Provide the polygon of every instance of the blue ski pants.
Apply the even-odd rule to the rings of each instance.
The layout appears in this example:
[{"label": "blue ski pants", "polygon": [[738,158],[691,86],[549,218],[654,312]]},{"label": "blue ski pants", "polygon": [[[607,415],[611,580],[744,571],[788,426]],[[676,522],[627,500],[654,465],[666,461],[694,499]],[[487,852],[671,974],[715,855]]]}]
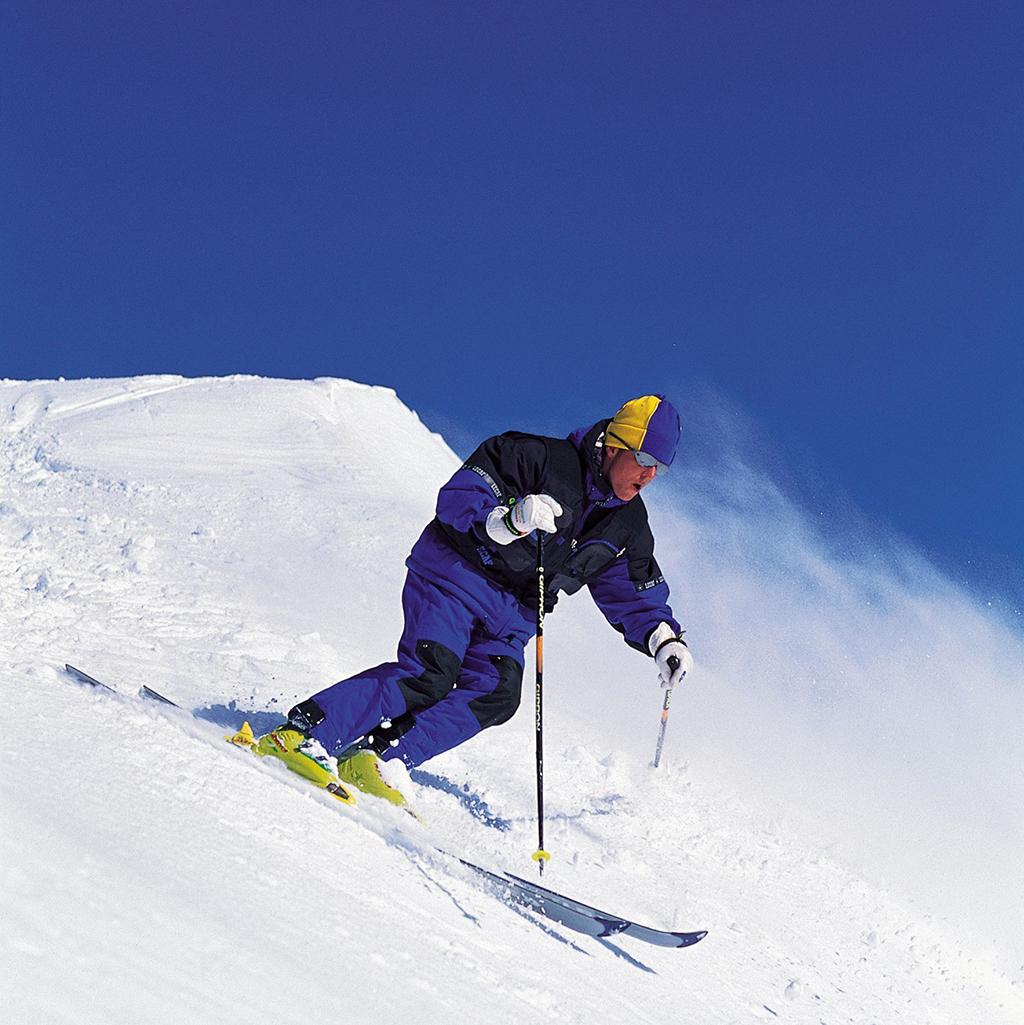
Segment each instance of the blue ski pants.
[{"label": "blue ski pants", "polygon": [[395,721],[410,712],[414,723],[382,757],[400,757],[410,768],[460,744],[486,728],[508,721],[519,706],[524,665],[524,648],[536,630],[533,615],[520,601],[474,571],[452,550],[426,533],[411,554],[402,599],[405,624],[395,662],[386,662],[333,685],[313,696],[326,718],[311,731],[329,752],[337,753],[373,731],[384,720]]}]

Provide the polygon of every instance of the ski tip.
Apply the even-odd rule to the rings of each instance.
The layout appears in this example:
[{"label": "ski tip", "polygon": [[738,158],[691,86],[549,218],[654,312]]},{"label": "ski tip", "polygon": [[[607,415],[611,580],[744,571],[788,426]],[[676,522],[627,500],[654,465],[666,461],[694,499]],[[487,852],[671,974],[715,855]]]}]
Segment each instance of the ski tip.
[{"label": "ski tip", "polygon": [[700,930],[689,932],[675,932],[665,934],[674,938],[676,941],[670,945],[680,948],[689,947],[703,940],[708,934],[708,930]]},{"label": "ski tip", "polygon": [[116,694],[117,692],[114,688],[103,682],[92,677],[69,663],[65,663],[65,672],[73,679],[81,683]]},{"label": "ski tip", "polygon": [[703,940],[708,934],[708,930],[688,931],[665,931],[648,927],[631,921],[623,931],[623,935],[649,943],[653,945],[669,948],[683,948],[691,946]]},{"label": "ski tip", "polygon": [[140,695],[144,697],[175,708],[182,708],[176,702],[168,698],[164,695],[145,684],[139,690]]}]

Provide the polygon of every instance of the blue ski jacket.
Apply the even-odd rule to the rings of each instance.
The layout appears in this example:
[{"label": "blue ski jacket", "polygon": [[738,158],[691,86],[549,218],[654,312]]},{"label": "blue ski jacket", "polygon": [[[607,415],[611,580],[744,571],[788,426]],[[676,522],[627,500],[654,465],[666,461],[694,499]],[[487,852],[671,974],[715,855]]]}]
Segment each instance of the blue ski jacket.
[{"label": "blue ski jacket", "polygon": [[439,492],[435,516],[410,554],[409,565],[447,589],[471,599],[474,606],[493,604],[496,590],[511,594],[524,606],[535,611],[539,601],[536,568],[536,533],[503,546],[490,539],[485,527],[487,516],[497,505],[511,506],[529,494],[546,493],[558,500],[564,512],[556,520],[556,533],[545,535],[545,609],[551,610],[560,592],[572,594],[586,585],[601,612],[631,647],[649,654],[647,639],[659,624],[666,621],[676,633],[680,628],[668,603],[669,589],[654,557],[654,541],[641,495],[625,503],[616,497],[601,470],[606,419],[559,439],[510,431],[484,441]]}]

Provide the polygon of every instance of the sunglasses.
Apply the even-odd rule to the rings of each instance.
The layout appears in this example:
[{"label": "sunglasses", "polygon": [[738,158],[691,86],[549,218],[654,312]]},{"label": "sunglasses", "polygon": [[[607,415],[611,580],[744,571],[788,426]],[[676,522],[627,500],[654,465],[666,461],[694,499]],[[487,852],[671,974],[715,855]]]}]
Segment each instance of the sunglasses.
[{"label": "sunglasses", "polygon": [[656,475],[663,475],[667,474],[669,469],[668,465],[658,460],[649,454],[640,450],[634,449],[629,446],[617,435],[611,431],[607,431],[608,436],[619,442],[626,450],[631,452],[639,465],[644,468],[655,468]]}]

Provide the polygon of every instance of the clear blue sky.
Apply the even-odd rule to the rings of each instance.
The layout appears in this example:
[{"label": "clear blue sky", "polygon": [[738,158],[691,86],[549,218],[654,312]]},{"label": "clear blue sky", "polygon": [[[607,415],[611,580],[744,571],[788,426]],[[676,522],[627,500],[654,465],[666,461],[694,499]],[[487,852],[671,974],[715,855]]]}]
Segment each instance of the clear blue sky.
[{"label": "clear blue sky", "polygon": [[777,452],[833,483],[870,515],[910,536],[958,577],[1024,597],[1022,270],[1024,266],[1024,6],[1018,3],[787,3],[193,2],[8,0],[0,16],[0,240],[0,377],[247,374],[305,378],[331,374],[392,387],[431,424],[466,439],[515,426],[566,426],[608,413],[630,393],[668,389],[686,415],[689,394],[719,392],[751,418]]}]

